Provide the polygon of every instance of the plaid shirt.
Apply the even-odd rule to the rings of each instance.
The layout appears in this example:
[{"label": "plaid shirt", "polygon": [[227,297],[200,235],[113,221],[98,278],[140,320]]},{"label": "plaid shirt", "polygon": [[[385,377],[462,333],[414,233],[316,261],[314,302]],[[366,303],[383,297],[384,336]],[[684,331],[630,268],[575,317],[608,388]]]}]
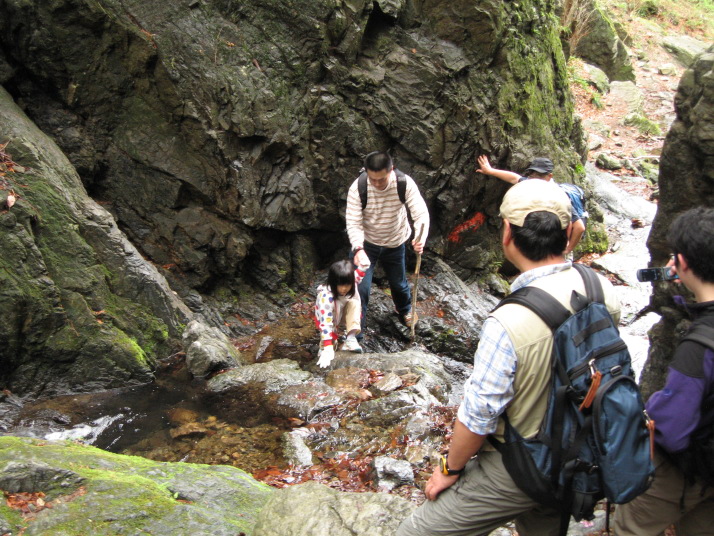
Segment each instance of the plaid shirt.
[{"label": "plaid shirt", "polygon": [[[496,431],[498,418],[514,396],[513,383],[517,366],[517,356],[511,340],[501,323],[493,317],[489,317],[483,324],[479,343],[474,360],[474,370],[464,386],[464,398],[458,412],[458,418],[471,432],[481,435],[487,435]],[[570,268],[571,262],[561,264],[549,265],[532,269],[520,275],[511,285],[512,292],[527,286],[535,280]]]}]

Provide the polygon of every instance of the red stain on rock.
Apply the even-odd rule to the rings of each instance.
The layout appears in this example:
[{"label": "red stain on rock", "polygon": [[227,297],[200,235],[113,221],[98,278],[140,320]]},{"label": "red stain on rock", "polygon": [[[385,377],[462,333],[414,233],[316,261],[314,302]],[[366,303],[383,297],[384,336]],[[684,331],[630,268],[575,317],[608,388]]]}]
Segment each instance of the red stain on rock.
[{"label": "red stain on rock", "polygon": [[447,238],[451,243],[458,243],[462,240],[461,234],[467,231],[476,231],[485,221],[485,214],[478,212],[470,219],[456,226],[449,234]]}]

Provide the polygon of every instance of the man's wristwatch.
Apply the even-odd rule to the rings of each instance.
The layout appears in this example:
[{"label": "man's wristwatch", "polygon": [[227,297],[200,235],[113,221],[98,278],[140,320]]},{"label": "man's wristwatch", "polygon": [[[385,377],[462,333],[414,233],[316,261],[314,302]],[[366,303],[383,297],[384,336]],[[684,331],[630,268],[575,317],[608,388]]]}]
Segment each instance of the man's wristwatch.
[{"label": "man's wristwatch", "polygon": [[441,456],[439,464],[440,464],[440,470],[442,474],[449,476],[457,475],[461,474],[464,470],[464,468],[458,469],[460,470],[455,470],[449,469],[448,465],[447,456]]}]

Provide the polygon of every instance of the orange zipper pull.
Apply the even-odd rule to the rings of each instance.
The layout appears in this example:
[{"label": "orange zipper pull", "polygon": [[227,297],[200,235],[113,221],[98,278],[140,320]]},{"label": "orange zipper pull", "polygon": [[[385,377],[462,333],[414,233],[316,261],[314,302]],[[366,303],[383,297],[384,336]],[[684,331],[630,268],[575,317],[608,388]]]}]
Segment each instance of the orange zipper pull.
[{"label": "orange zipper pull", "polygon": [[654,460],[655,450],[655,421],[650,418],[646,411],[642,410],[644,415],[646,423],[646,427],[649,431],[650,441],[650,455],[652,460]]},{"label": "orange zipper pull", "polygon": [[591,384],[589,389],[583,401],[579,407],[580,412],[584,409],[590,408],[593,402],[596,395],[602,379],[602,375],[600,371],[596,370],[594,367],[594,359],[589,362],[591,373]]}]

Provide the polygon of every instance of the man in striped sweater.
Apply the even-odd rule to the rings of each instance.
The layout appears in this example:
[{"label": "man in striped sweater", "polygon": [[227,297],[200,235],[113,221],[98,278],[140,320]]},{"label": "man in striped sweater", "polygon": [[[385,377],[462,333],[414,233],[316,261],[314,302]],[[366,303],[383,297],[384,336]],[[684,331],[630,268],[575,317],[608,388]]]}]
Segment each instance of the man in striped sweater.
[{"label": "man in striped sweater", "polygon": [[[409,327],[415,319],[411,310],[411,292],[407,281],[405,258],[406,244],[412,233],[407,214],[408,209],[416,230],[415,238],[410,242],[415,252],[422,253],[429,229],[429,216],[426,204],[416,184],[412,178],[395,170],[390,155],[385,152],[373,152],[366,156],[364,164],[367,176],[366,193],[366,203],[363,207],[358,178],[350,187],[347,198],[346,219],[347,231],[356,265],[366,264],[364,257],[368,258],[371,263],[358,288],[362,305],[362,328],[360,338],[364,332],[365,320],[374,269],[380,262],[388,279],[395,307],[403,322]],[[398,181],[404,181],[405,185],[403,201],[399,194]]]}]

